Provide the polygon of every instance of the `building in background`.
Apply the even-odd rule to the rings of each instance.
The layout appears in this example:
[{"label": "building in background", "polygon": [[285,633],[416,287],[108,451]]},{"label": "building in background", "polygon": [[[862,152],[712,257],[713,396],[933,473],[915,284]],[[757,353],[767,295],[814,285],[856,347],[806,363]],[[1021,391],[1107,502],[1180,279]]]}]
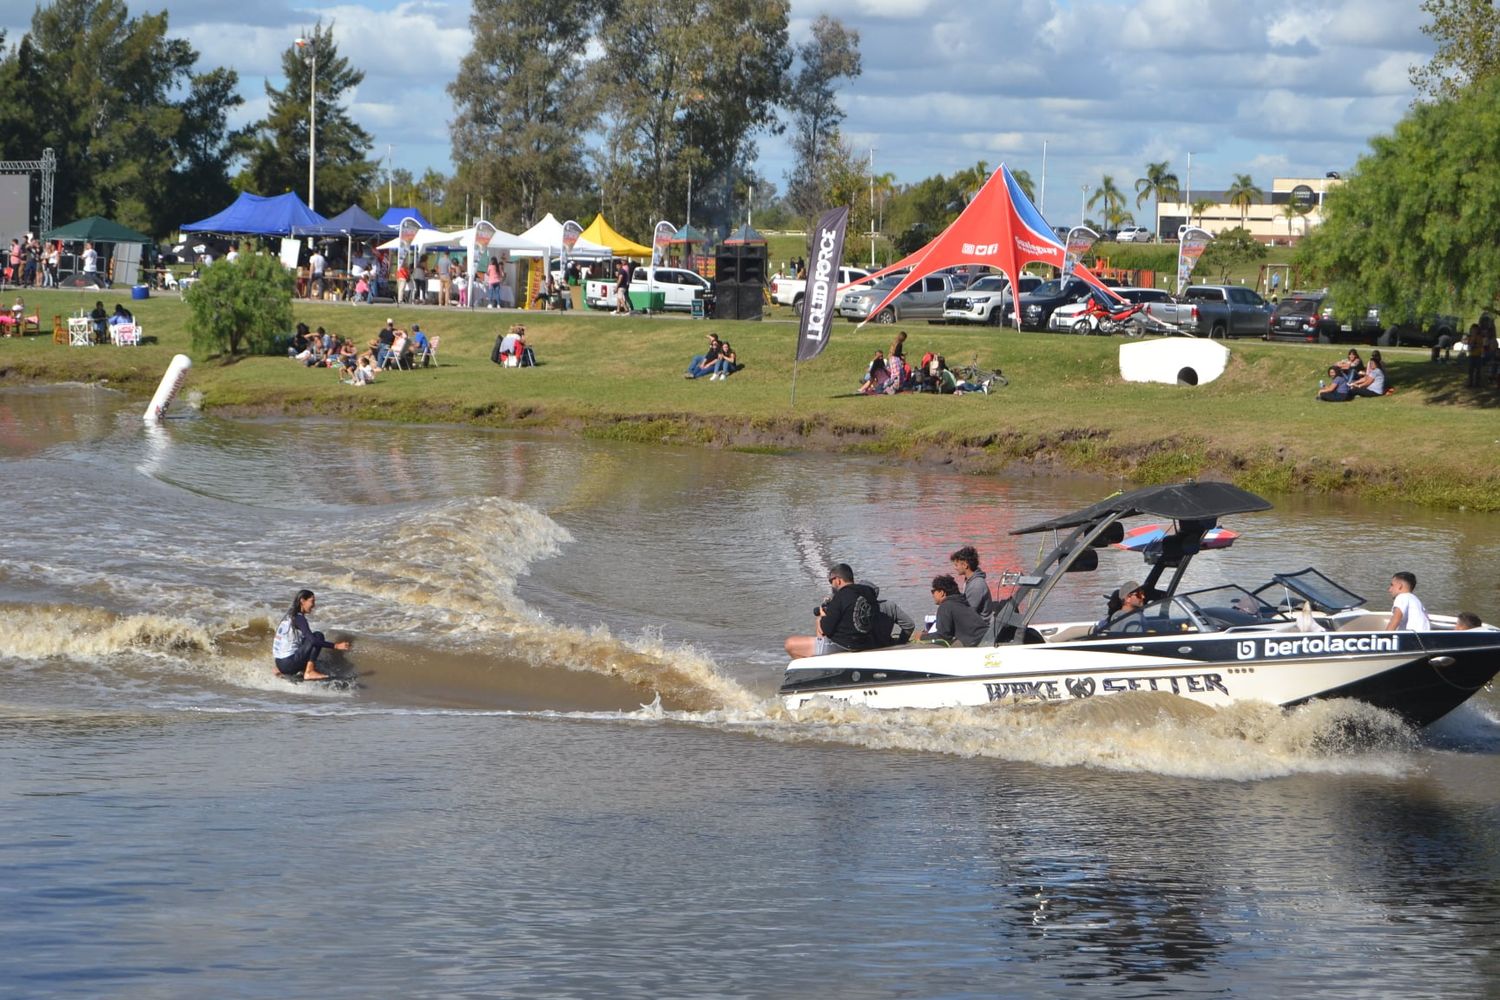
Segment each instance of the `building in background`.
[{"label": "building in background", "polygon": [[[1342,182],[1338,173],[1331,172],[1321,178],[1274,178],[1270,189],[1260,201],[1251,204],[1243,215],[1240,207],[1229,202],[1225,190],[1195,190],[1190,193],[1192,202],[1207,201],[1209,205],[1200,213],[1193,213],[1189,202],[1163,202],[1158,205],[1155,231],[1161,240],[1174,240],[1180,227],[1190,223],[1215,234],[1244,225],[1255,239],[1271,245],[1294,245],[1309,231],[1321,223],[1323,201],[1327,192]],[[1287,205],[1296,206],[1294,214],[1288,215]]]}]

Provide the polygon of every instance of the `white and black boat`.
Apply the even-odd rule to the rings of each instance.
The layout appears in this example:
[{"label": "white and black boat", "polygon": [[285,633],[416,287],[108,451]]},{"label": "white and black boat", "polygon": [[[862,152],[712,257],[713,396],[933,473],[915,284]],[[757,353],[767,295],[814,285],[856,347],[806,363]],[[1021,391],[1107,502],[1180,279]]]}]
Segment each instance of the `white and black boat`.
[{"label": "white and black boat", "polygon": [[[1362,599],[1313,569],[1280,575],[1253,589],[1232,585],[1180,593],[1185,570],[1220,517],[1270,509],[1265,499],[1223,482],[1188,482],[1121,493],[1071,514],[1016,530],[1012,534],[1055,533],[1055,544],[1033,572],[1004,580],[1015,588],[993,617],[993,642],[966,649],[917,644],[791,660],[778,693],[792,709],[819,697],[883,708],[940,708],[1014,701],[1064,702],[1133,691],[1163,691],[1217,707],[1251,699],[1290,708],[1315,699],[1352,698],[1394,712],[1415,725],[1428,725],[1456,708],[1500,672],[1500,630],[1454,630],[1452,617],[1433,616],[1433,631],[1383,631],[1387,615],[1364,610]],[[1063,574],[1097,569],[1097,549],[1121,541],[1125,520],[1141,516],[1172,521],[1172,528],[1145,550],[1147,605],[1139,610],[1121,612],[1101,622],[1041,623],[1037,613]]]}]

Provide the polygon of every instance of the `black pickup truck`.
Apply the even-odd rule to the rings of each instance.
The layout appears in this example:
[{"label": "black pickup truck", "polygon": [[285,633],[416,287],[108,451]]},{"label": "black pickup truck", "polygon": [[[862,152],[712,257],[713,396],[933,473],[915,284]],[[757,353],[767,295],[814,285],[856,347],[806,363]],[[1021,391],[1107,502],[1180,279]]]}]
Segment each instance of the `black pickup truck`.
[{"label": "black pickup truck", "polygon": [[1092,287],[1077,277],[1072,277],[1067,279],[1054,279],[1046,282],[1032,291],[1021,295],[1019,304],[1022,330],[1046,330],[1053,312],[1059,307],[1083,301],[1088,298]]}]

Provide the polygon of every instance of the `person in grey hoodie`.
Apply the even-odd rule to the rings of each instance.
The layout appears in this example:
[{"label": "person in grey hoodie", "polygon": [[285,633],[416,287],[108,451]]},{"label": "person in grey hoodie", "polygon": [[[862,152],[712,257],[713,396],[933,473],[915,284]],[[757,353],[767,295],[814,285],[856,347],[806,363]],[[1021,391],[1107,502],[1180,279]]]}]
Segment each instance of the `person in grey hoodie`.
[{"label": "person in grey hoodie", "polygon": [[931,631],[922,636],[922,640],[952,646],[972,647],[982,644],[988,631],[988,622],[971,607],[952,576],[944,574],[932,580],[932,595],[937,608],[936,621]]}]

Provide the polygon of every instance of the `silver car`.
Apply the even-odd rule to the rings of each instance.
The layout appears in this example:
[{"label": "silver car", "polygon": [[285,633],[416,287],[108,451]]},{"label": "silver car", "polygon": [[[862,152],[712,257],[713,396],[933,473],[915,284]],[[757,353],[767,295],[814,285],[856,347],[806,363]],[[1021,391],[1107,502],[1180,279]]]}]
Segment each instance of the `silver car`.
[{"label": "silver car", "polygon": [[[914,283],[883,308],[873,321],[877,323],[888,324],[915,319],[942,320],[944,304],[953,287],[949,276],[933,274],[925,277]],[[868,290],[852,289],[837,306],[838,314],[856,322],[864,322],[874,307],[881,302],[904,276],[888,274]]]}]

